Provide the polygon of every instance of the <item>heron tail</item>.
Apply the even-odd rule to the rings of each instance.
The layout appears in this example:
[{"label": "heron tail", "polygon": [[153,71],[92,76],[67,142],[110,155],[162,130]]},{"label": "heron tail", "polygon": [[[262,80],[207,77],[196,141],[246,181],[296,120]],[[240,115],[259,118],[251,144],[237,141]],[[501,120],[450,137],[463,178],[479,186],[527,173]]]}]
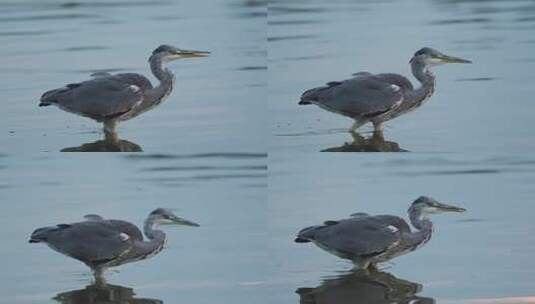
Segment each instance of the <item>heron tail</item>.
[{"label": "heron tail", "polygon": [[57,89],[50,90],[46,92],[41,96],[39,106],[41,107],[45,106],[49,106],[55,103],[58,103],[58,100],[61,99],[62,95],[71,91],[71,89],[72,89],[77,87],[81,85],[77,83],[72,83],[74,84],[69,84],[64,87]]},{"label": "heron tail", "polygon": [[49,106],[57,102],[58,93],[59,94],[63,93],[66,91],[63,89],[55,89],[46,92],[41,96],[40,100],[39,107]]},{"label": "heron tail", "polygon": [[315,88],[316,89],[311,89],[306,91],[302,94],[301,98],[298,104],[301,105],[308,105],[313,103],[312,101],[318,100],[317,99],[317,89]]},{"label": "heron tail", "polygon": [[313,241],[315,237],[315,232],[319,229],[320,229],[325,226],[313,226],[302,229],[299,233],[294,241],[297,243],[307,243]]},{"label": "heron tail", "polygon": [[29,243],[34,243],[47,242],[50,235],[50,234],[63,229],[70,227],[70,225],[66,224],[62,224],[52,227],[45,227],[36,229],[31,235],[30,238]]},{"label": "heron tail", "polygon": [[40,228],[35,230],[31,235],[30,238],[29,243],[33,243],[46,242],[47,238],[47,235],[52,231],[54,227],[43,227],[45,228]]}]

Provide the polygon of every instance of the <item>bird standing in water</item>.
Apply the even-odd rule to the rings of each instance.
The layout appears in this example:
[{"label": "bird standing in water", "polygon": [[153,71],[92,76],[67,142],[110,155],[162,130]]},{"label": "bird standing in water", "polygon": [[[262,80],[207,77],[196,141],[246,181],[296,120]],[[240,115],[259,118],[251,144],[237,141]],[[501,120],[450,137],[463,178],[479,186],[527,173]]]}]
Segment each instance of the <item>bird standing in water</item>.
[{"label": "bird standing in water", "polygon": [[429,68],[447,63],[471,63],[471,61],[446,55],[434,49],[426,47],[416,52],[410,61],[413,75],[421,83],[421,87],[414,89],[410,81],[402,75],[388,73],[382,74],[372,74],[368,72],[355,73],[353,78],[341,81],[333,81],[324,86],[311,89],[303,93],[299,105],[314,104],[328,111],[340,114],[356,120],[349,131],[354,132],[360,127],[368,122],[372,122],[374,126],[374,132],[382,135],[384,127],[384,122],[416,109],[429,99],[435,90],[435,76]]},{"label": "bird standing in water", "polygon": [[413,202],[408,211],[411,222],[416,231],[412,231],[407,223],[400,217],[389,215],[380,215],[372,216],[365,213],[354,213],[350,218],[336,221],[327,221],[322,225],[304,228],[299,232],[295,242],[300,243],[312,242],[324,250],[341,258],[351,260],[358,269],[375,269],[377,264],[414,251],[429,241],[433,232],[433,225],[428,216],[432,214],[446,212],[465,212],[464,208],[440,203],[431,197],[421,196]]},{"label": "bird standing in water", "polygon": [[158,86],[153,87],[150,81],[142,75],[133,73],[123,73],[114,75],[104,72],[92,74],[93,79],[77,83],[68,84],[64,87],[45,92],[41,97],[39,106],[47,106],[54,105],[65,111],[87,117],[103,123],[106,134],[115,134],[115,129],[118,122],[130,119],[157,106],[171,93],[175,82],[175,76],[170,70],[164,67],[165,63],[177,59],[208,56],[209,52],[180,49],[169,45],[162,45],[155,49],[149,59],[151,70],[154,75],[160,82]]},{"label": "bird standing in water", "polygon": [[86,221],[68,224],[64,224],[36,229],[32,234],[29,243],[44,243],[54,250],[82,262],[92,269],[96,282],[105,284],[104,271],[108,268],[149,258],[157,254],[163,249],[166,242],[166,234],[156,228],[161,224],[173,224],[198,227],[200,225],[176,216],[170,210],[159,208],[149,214],[144,224],[144,234],[148,240],[144,241],[142,232],[134,225],[128,222],[120,220],[107,220],[98,215],[85,215]]}]

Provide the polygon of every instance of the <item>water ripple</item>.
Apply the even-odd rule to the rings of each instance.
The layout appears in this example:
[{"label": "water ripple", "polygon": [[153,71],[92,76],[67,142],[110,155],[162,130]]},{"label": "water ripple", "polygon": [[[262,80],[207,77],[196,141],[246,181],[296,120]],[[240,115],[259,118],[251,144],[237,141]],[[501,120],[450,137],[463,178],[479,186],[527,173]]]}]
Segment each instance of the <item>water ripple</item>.
[{"label": "water ripple", "polygon": [[268,37],[267,41],[269,42],[273,42],[287,40],[298,40],[314,38],[317,36],[315,35],[290,35],[288,36],[282,36]]},{"label": "water ripple", "polygon": [[140,159],[193,159],[214,158],[237,159],[254,159],[267,158],[267,153],[248,153],[236,152],[234,153],[211,153],[189,154],[184,155],[168,154],[149,154],[139,155],[137,154],[127,155],[126,158],[135,160]]}]

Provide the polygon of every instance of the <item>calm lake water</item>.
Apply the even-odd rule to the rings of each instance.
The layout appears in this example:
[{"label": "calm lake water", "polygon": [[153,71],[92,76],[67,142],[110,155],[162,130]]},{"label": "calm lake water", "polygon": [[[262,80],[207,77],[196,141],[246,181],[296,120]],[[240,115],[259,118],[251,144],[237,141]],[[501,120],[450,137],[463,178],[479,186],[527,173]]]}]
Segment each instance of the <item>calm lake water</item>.
[{"label": "calm lake water", "polygon": [[[19,304],[84,303],[262,303],[341,304],[358,303],[535,304],[533,201],[535,197],[535,158],[527,153],[535,150],[535,134],[532,127],[535,87],[535,2],[526,0],[463,1],[459,0],[350,1],[280,0],[267,0],[55,1],[0,1],[0,89],[4,116],[0,122],[0,231],[2,270],[0,274],[0,302]],[[347,131],[352,121],[312,106],[297,106],[302,91],[335,80],[342,80],[359,71],[409,73],[408,60],[422,46],[431,46],[451,55],[472,59],[474,64],[436,67],[437,91],[430,101],[418,110],[388,123],[384,143],[369,139],[370,126],[353,138]],[[174,91],[161,106],[119,126],[120,143],[111,147],[102,143],[101,125],[52,107],[38,108],[39,98],[44,91],[87,79],[93,71],[136,72],[151,77],[147,60],[153,49],[162,43],[212,52],[208,58],[174,61],[168,65],[178,78]],[[405,217],[409,204],[421,194],[468,208],[466,213],[434,216],[436,234],[427,246],[385,265],[374,276],[350,271],[351,265],[309,244],[292,242],[298,229],[358,212],[393,214]],[[29,234],[37,227],[80,221],[85,214],[95,213],[141,225],[149,212],[158,207],[174,208],[176,214],[201,224],[199,228],[166,227],[168,247],[156,257],[109,271],[109,289],[95,288],[88,268],[39,244],[28,244]],[[146,154],[80,155],[41,152],[98,150],[142,151]],[[371,151],[411,151],[403,154],[332,154],[317,151]]]},{"label": "calm lake water", "polygon": [[[298,99],[304,90],[322,85],[328,81],[348,79],[354,72],[367,71],[374,73],[389,72],[410,76],[409,60],[416,51],[424,46],[430,46],[449,54],[474,60],[472,65],[448,65],[434,68],[437,78],[436,93],[427,104],[413,112],[387,123],[385,134],[386,140],[397,143],[401,149],[417,152],[472,152],[495,151],[509,152],[528,151],[535,149],[535,133],[530,125],[535,108],[534,102],[535,58],[533,34],[535,30],[535,2],[523,0],[466,1],[460,0],[353,1],[346,0],[328,1],[313,0],[300,1],[272,0],[270,4],[268,19],[268,75],[272,141],[270,151],[318,151],[341,146],[353,140],[347,132],[352,123],[350,119],[322,110],[315,106],[297,106]],[[362,130],[365,134],[372,129],[366,125]]]},{"label": "calm lake water", "polygon": [[[271,153],[269,165],[269,239],[270,257],[268,271],[268,284],[273,296],[272,303],[343,304],[348,303],[434,303],[462,303],[499,304],[535,303],[533,260],[535,245],[533,213],[535,170],[535,158],[531,156],[481,153],[463,154],[382,154],[372,158],[356,158],[346,153],[334,158],[331,154],[317,153],[305,158],[286,153]],[[343,218],[357,212],[397,215],[407,219],[407,208],[419,195],[427,195],[442,201],[465,207],[467,212],[460,214],[444,214],[432,216],[435,232],[430,242],[415,252],[398,258],[383,266],[382,273],[371,277],[348,273],[352,265],[310,244],[299,244],[292,241],[301,228]]]},{"label": "calm lake water", "polygon": [[41,108],[37,106],[42,92],[69,83],[86,80],[91,73],[100,71],[141,73],[156,82],[150,71],[147,60],[152,51],[160,44],[170,44],[182,48],[212,51],[211,57],[175,61],[167,65],[176,75],[176,87],[168,99],[157,108],[121,125],[118,130],[120,138],[132,143],[130,149],[139,147],[146,152],[159,152],[236,151],[235,147],[246,147],[249,151],[266,152],[265,135],[267,129],[266,110],[266,31],[265,24],[266,8],[265,1],[217,0],[185,1],[35,1],[0,1],[0,88],[4,117],[0,123],[0,150],[13,153],[24,152],[56,151],[76,147],[102,139],[101,125],[53,107]]},{"label": "calm lake water", "polygon": [[[8,156],[2,157],[1,175],[10,179],[2,179],[0,187],[0,215],[3,228],[0,232],[1,247],[0,258],[4,263],[0,278],[1,303],[59,303],[80,304],[97,303],[86,299],[100,295],[100,301],[114,299],[115,303],[157,303],[161,302],[142,302],[138,299],[151,299],[171,303],[248,303],[251,297],[267,298],[265,289],[267,245],[265,241],[267,228],[266,211],[266,158],[265,154],[239,153],[207,153],[203,154],[148,154],[140,156],[111,156],[84,158],[82,163],[78,157],[65,157],[58,154],[48,154],[24,159]],[[169,244],[160,254],[150,259],[110,270],[107,277],[110,284],[115,285],[112,291],[101,292],[85,287],[93,281],[89,268],[79,262],[56,253],[43,244],[28,244],[29,235],[37,227],[80,221],[85,214],[96,213],[108,218],[124,219],[140,226],[148,214],[157,207],[174,208],[176,214],[201,224],[199,228],[165,226]],[[131,301],[133,291],[138,302]]]}]

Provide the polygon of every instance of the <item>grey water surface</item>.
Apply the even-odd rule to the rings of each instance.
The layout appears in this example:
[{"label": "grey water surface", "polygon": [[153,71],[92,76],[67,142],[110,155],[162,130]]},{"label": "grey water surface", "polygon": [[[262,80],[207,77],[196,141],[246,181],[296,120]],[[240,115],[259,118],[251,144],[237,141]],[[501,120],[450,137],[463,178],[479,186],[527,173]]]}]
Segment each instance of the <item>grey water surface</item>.
[{"label": "grey water surface", "polygon": [[[87,157],[81,161],[79,157],[66,157],[58,153],[29,157],[23,160],[10,156],[1,156],[0,175],[10,178],[2,178],[0,186],[0,215],[2,226],[0,233],[2,270],[0,274],[0,302],[16,304],[57,303],[83,304],[98,303],[175,303],[248,303],[249,298],[267,299],[265,288],[267,247],[265,241],[267,229],[266,210],[266,154],[248,153],[156,154]],[[35,228],[83,220],[84,214],[99,214],[107,218],[123,219],[140,226],[149,213],[157,207],[172,208],[177,215],[199,223],[201,227],[162,226],[168,237],[167,247],[160,253],[149,259],[111,269],[107,274],[110,290],[101,290],[91,285],[92,277],[90,270],[80,262],[57,253],[43,244],[28,244],[29,236]]]},{"label": "grey water surface", "polygon": [[[462,0],[353,1],[347,0],[326,1],[316,0],[274,0],[270,2],[268,18],[268,60],[269,106],[272,117],[270,131],[274,135],[269,149],[275,151],[340,151],[346,142],[354,141],[347,131],[352,123],[350,119],[325,111],[315,106],[297,106],[301,92],[330,81],[348,79],[354,72],[365,71],[374,73],[391,72],[407,76],[416,84],[410,73],[409,60],[418,49],[425,46],[432,47],[451,55],[471,59],[473,64],[440,66],[434,69],[437,76],[437,87],[434,96],[419,109],[387,123],[385,138],[388,142],[387,147],[370,149],[354,148],[353,151],[380,151],[405,150],[416,152],[481,152],[486,151],[519,152],[531,150],[535,147],[535,133],[530,125],[535,108],[534,96],[535,64],[535,2],[528,0],[498,0],[484,1]],[[366,125],[361,132],[368,137],[371,127]]]},{"label": "grey water surface", "polygon": [[[269,192],[268,214],[270,259],[268,269],[268,286],[273,296],[272,303],[328,303],[332,304],[359,303],[433,303],[498,304],[535,303],[535,277],[533,255],[535,244],[533,213],[535,197],[535,158],[522,154],[476,153],[458,154],[446,153],[424,154],[418,153],[378,154],[374,157],[355,157],[351,154],[340,154],[336,157],[325,153],[308,154],[306,158],[287,153],[271,153],[268,182]],[[465,207],[467,211],[461,214],[442,214],[433,216],[434,234],[428,244],[413,252],[381,266],[382,273],[366,276],[350,273],[352,265],[308,243],[293,243],[294,236],[301,228],[347,217],[356,212],[397,215],[406,219],[409,206],[419,195],[428,195],[441,201]]]},{"label": "grey water surface", "polygon": [[204,50],[212,52],[209,57],[175,61],[167,65],[176,75],[176,87],[167,100],[156,108],[134,119],[121,124],[118,131],[121,139],[128,141],[126,151],[164,152],[235,151],[235,147],[247,147],[248,151],[265,152],[266,68],[265,31],[266,1],[224,0],[179,1],[170,0],[148,1],[139,0],[93,1],[23,0],[19,1],[0,1],[0,89],[3,118],[0,123],[0,151],[13,153],[70,150],[102,139],[101,125],[91,120],[67,113],[53,107],[38,108],[39,98],[44,91],[89,78],[89,74],[100,71],[141,73],[156,82],[150,71],[147,61],[152,51],[160,44],[170,44],[181,48]]}]

